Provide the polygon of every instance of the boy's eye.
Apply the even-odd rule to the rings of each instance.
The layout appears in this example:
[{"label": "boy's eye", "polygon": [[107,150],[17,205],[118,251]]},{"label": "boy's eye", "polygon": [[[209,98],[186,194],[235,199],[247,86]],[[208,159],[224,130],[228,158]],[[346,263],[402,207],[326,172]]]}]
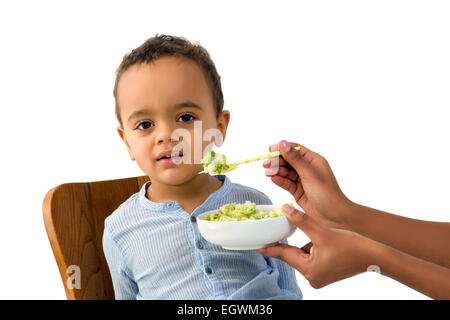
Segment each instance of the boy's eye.
[{"label": "boy's eye", "polygon": [[140,122],[136,128],[137,129],[144,130],[150,128],[153,124],[149,121],[144,121]]},{"label": "boy's eye", "polygon": [[192,121],[196,119],[196,117],[190,114],[185,114],[181,115],[178,119],[179,121],[184,122]]}]

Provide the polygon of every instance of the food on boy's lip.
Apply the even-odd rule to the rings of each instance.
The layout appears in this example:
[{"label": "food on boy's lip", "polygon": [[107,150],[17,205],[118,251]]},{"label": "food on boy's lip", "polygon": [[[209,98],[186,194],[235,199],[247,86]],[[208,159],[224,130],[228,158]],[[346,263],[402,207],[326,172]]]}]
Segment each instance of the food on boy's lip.
[{"label": "food on boy's lip", "polygon": [[[256,220],[271,218],[274,218],[284,216],[282,209],[275,207],[273,211],[268,212],[268,211],[258,209],[255,202],[247,201],[243,204],[235,203],[230,203],[220,207],[218,211],[207,216],[206,220],[211,221],[233,221]],[[288,203],[292,206],[294,204]]]},{"label": "food on boy's lip", "polygon": [[204,157],[201,161],[204,167],[204,171],[206,172],[219,174],[222,173],[230,168],[226,161],[226,157],[225,155],[221,153],[217,153],[212,150],[210,150]]}]

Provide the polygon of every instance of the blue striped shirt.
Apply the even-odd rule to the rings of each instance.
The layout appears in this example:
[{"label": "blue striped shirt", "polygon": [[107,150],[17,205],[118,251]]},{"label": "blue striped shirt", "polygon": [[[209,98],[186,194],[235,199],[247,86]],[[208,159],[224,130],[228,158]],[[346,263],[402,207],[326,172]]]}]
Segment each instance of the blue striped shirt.
[{"label": "blue striped shirt", "polygon": [[263,192],[231,182],[225,175],[216,175],[215,178],[223,181],[223,185],[190,214],[184,211],[178,203],[172,200],[161,203],[151,202],[145,195],[150,182],[146,183],[139,192],[133,195],[106,218],[103,239],[103,248],[112,278],[116,299],[302,299],[302,294],[297,284],[294,271],[291,267],[281,260],[265,257],[254,250],[231,251],[206,241],[199,232],[195,217],[204,212],[217,209],[222,205],[232,202],[242,203],[247,200],[260,204],[273,204]]}]

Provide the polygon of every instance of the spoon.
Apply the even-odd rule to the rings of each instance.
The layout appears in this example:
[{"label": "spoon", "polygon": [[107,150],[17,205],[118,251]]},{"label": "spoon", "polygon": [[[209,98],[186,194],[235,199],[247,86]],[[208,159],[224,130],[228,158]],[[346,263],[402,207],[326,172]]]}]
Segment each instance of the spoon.
[{"label": "spoon", "polygon": [[[228,172],[234,170],[240,165],[246,163],[262,160],[275,157],[280,156],[280,151],[274,151],[265,154],[250,158],[244,159],[244,160],[225,164],[228,165],[228,169],[222,170],[219,171],[221,172],[211,172],[204,170],[199,172],[199,174],[206,173],[220,174]],[[296,150],[300,150],[300,147],[295,147]]]}]

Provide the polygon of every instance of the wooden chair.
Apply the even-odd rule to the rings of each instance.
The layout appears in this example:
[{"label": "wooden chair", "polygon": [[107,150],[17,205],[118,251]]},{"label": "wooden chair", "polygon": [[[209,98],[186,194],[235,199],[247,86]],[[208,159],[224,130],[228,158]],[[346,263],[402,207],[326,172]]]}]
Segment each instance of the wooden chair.
[{"label": "wooden chair", "polygon": [[[54,256],[64,285],[67,298],[71,300],[100,299],[114,299],[114,294],[112,282],[108,267],[103,253],[102,240],[105,218],[109,215],[124,201],[139,190],[144,183],[149,180],[147,176],[136,177],[114,180],[80,183],[70,183],[60,185],[48,191],[43,202],[43,211],[44,223]],[[76,276],[80,276],[78,284],[72,284]],[[77,267],[80,274],[75,275]]]}]

